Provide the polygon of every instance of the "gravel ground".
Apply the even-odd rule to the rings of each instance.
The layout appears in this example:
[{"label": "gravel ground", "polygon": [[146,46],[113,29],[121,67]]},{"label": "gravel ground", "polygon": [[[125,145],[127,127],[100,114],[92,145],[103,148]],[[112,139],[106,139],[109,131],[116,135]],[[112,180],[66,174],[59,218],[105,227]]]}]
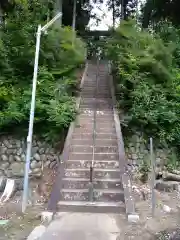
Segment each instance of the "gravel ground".
[{"label": "gravel ground", "polygon": [[33,229],[36,225],[40,224],[40,213],[45,209],[47,201],[49,198],[50,193],[56,174],[56,170],[44,169],[43,178],[30,183],[31,189],[31,195],[28,208],[27,209],[26,214],[23,215],[21,211],[21,202],[22,192],[17,192],[11,201],[3,205],[0,205],[0,219],[8,219],[9,221],[8,225],[2,226],[0,224],[0,240],[22,240],[26,239],[29,234]]}]

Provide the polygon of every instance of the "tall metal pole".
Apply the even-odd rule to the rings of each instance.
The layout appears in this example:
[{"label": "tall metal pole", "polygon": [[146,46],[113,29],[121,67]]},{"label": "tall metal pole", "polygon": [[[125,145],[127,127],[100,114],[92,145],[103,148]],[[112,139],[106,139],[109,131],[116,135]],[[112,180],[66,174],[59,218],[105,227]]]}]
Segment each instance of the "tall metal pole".
[{"label": "tall metal pole", "polygon": [[34,119],[35,101],[36,93],[37,77],[38,69],[39,53],[40,47],[41,29],[41,25],[39,25],[38,28],[36,38],[36,44],[35,61],[34,66],[33,83],[32,92],[31,105],[30,112],[29,129],[27,139],[27,144],[26,163],[25,168],[24,187],[22,203],[22,210],[23,214],[25,212],[28,199],[29,183],[29,172],[30,168],[31,152],[32,144],[33,126]]},{"label": "tall metal pole", "polygon": [[33,129],[34,119],[35,105],[36,91],[37,79],[38,69],[39,55],[40,45],[41,33],[46,31],[57,19],[61,18],[62,14],[63,13],[59,13],[49,22],[44,26],[42,28],[40,24],[38,27],[36,38],[36,43],[35,60],[34,65],[33,84],[32,90],[31,105],[30,112],[29,127],[27,139],[27,147],[26,158],[25,171],[24,182],[23,191],[22,208],[22,212],[24,213],[26,209],[28,200],[29,180],[29,175],[30,165],[31,155],[32,141]]}]

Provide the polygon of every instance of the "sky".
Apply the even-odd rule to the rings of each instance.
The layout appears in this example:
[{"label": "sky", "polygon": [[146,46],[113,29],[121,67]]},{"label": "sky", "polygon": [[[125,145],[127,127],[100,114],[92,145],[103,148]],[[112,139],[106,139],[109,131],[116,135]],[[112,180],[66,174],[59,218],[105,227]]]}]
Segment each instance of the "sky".
[{"label": "sky", "polygon": [[90,20],[89,26],[91,30],[108,30],[109,26],[112,26],[112,11],[108,11],[106,4],[107,0],[105,3],[99,5],[95,4],[94,6],[94,10],[93,8],[92,13],[96,13],[97,15],[101,20],[101,21],[97,27],[96,25],[96,21],[93,19]]},{"label": "sky", "polygon": [[[113,10],[109,11],[106,5],[107,0],[105,2],[105,3],[99,5],[95,4],[94,5],[94,10],[93,8],[92,12],[97,14],[97,15],[101,20],[101,21],[97,27],[96,25],[96,21],[92,19],[90,20],[89,25],[90,29],[93,30],[108,30],[110,25],[111,27],[113,23],[112,15],[112,11]],[[139,5],[147,0],[139,0],[138,3],[139,6],[141,6]],[[118,23],[119,22],[115,23],[118,24]]]}]

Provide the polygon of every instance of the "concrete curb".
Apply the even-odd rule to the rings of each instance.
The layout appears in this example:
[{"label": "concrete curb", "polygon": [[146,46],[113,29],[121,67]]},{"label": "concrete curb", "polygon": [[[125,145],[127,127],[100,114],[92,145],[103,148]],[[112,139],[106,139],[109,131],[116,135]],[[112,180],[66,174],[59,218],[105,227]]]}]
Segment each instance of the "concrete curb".
[{"label": "concrete curb", "polygon": [[139,221],[139,216],[135,211],[135,206],[134,199],[132,195],[132,187],[130,178],[129,174],[126,169],[126,157],[125,153],[124,146],[123,138],[121,130],[121,125],[119,117],[118,112],[115,106],[116,106],[116,101],[115,92],[112,75],[111,74],[111,65],[112,64],[108,63],[109,73],[109,79],[110,79],[109,83],[111,91],[111,95],[113,103],[114,120],[115,122],[116,133],[118,141],[119,160],[120,170],[120,175],[122,182],[124,191],[124,195],[126,208],[126,212],[128,220],[130,223]]},{"label": "concrete curb", "polygon": [[[34,228],[34,229],[30,234],[27,239],[28,240],[39,240],[44,233],[48,225],[53,221],[56,211],[56,209],[54,209],[55,206],[60,199],[60,190],[61,186],[60,186],[62,175],[63,170],[64,170],[63,166],[68,156],[69,148],[72,135],[74,129],[76,124],[76,119],[75,121],[71,123],[69,128],[67,136],[65,142],[62,154],[61,155],[61,161],[59,171],[57,178],[53,187],[53,191],[52,191],[50,199],[53,198],[52,194],[56,194],[56,191],[59,191],[59,194],[55,195],[56,198],[51,201],[52,200],[49,201],[48,206],[48,210],[41,213],[41,219],[42,225],[40,225]],[[80,88],[82,88],[84,83],[84,80],[86,76],[88,67],[88,61],[85,66],[84,72],[83,75],[81,79]],[[78,111],[80,103],[81,99],[81,95],[77,98],[76,103],[76,108]]]},{"label": "concrete curb", "polygon": [[40,225],[34,228],[34,229],[30,234],[27,239],[28,240],[39,240],[45,232],[46,231],[46,227],[44,225]]}]

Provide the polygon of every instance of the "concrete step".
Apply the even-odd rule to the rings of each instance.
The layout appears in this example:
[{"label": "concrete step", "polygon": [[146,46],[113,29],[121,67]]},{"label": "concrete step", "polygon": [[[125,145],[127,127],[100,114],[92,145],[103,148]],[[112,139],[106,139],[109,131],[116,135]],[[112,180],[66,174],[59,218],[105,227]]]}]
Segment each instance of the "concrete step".
[{"label": "concrete step", "polygon": [[[70,147],[70,151],[76,153],[93,153],[93,146],[81,145],[73,145]],[[109,153],[107,154],[113,153],[117,153],[118,155],[118,147],[116,146],[95,146],[94,149],[95,154],[98,153]]]},{"label": "concrete step", "polygon": [[[98,94],[97,93],[96,98],[107,99],[105,98],[110,98],[110,96],[111,98],[110,93],[100,93],[102,94]],[[87,93],[81,92],[81,97],[84,98],[89,98],[93,96],[95,94],[93,93],[89,93],[85,92]]]},{"label": "concrete step", "polygon": [[[75,139],[92,139],[93,137],[93,133],[82,133],[74,132],[72,138]],[[106,133],[108,134],[104,133],[105,134],[100,133],[102,134],[97,134],[96,137],[96,139],[117,139],[117,138],[116,134],[110,134]]]},{"label": "concrete step", "polygon": [[[86,127],[93,128],[94,124],[94,121],[91,121],[91,118],[90,120],[88,119],[79,121],[79,119],[77,119],[76,123],[76,127],[83,126],[81,127]],[[114,122],[109,122],[105,121],[107,122],[98,121],[98,123],[96,120],[96,128],[98,129],[111,128],[115,128],[115,126]]]},{"label": "concrete step", "polygon": [[[95,139],[95,145],[98,146],[114,146],[114,147],[116,146],[117,148],[117,140],[115,139]],[[85,145],[89,146],[93,145],[93,139],[72,139],[71,143],[73,144],[71,145],[82,145],[86,146]]]},{"label": "concrete step", "polygon": [[99,99],[93,97],[91,98],[81,98],[80,104],[87,104],[91,103],[94,104],[94,103],[98,103],[102,104],[103,102],[103,104],[105,103],[108,104],[106,103],[111,104],[109,103],[113,104],[112,99],[110,98],[105,99],[101,99],[97,98]]},{"label": "concrete step", "polygon": [[[93,124],[94,122],[94,120],[93,116],[89,115],[90,116],[86,115],[79,115],[77,119],[77,121],[80,125],[81,122],[88,122]],[[112,123],[110,122],[114,123],[114,119],[113,121],[109,121],[109,119],[104,118],[102,122],[102,119],[96,118],[96,124],[104,123],[105,124]]]},{"label": "concrete step", "polygon": [[84,139],[88,140],[93,138],[93,134],[91,133],[73,133],[72,138],[73,139],[83,139],[84,141]]},{"label": "concrete step", "polygon": [[[105,178],[109,179],[114,178],[120,178],[120,173],[119,169],[102,169],[94,168],[93,177],[96,178]],[[79,178],[88,178],[88,180],[90,176],[90,172],[89,169],[83,169],[79,168],[73,169],[68,169],[66,168],[64,173],[64,177]]]},{"label": "concrete step", "polygon": [[102,153],[100,154],[105,153],[111,154],[109,153],[114,153],[118,154],[118,148],[116,145],[115,147],[113,146],[105,147],[107,146],[95,146],[95,153]]},{"label": "concrete step", "polygon": [[[99,114],[97,111],[96,117],[96,121],[107,122],[112,122],[114,121],[114,117],[113,114],[110,113],[109,115],[105,114],[105,111],[99,111]],[[79,119],[83,118],[88,120],[91,119],[92,119],[93,122],[94,120],[94,111],[88,110],[86,110],[82,113],[81,113],[79,117],[81,118]]]},{"label": "concrete step", "polygon": [[[94,88],[86,88],[88,89],[82,88],[82,91],[81,92],[86,95],[87,93],[87,95],[91,93],[92,95],[92,93],[96,93],[97,90]],[[97,94],[106,94],[110,95],[110,92],[108,88],[104,88],[103,90],[102,88],[102,92],[98,91]]]},{"label": "concrete step", "polygon": [[[71,169],[79,168],[86,169],[88,168],[89,169],[91,165],[91,160],[69,160],[65,162],[65,164],[66,168]],[[113,160],[107,161],[102,161],[104,160],[99,161],[95,160],[97,161],[94,161],[94,168],[106,169],[111,168],[109,169],[119,168],[119,161],[111,161]]]},{"label": "concrete step", "polygon": [[[107,120],[110,118],[114,117],[114,115],[113,110],[109,109],[105,109],[101,110],[97,110],[96,113],[96,117],[103,118],[101,117],[106,118],[107,118]],[[81,117],[85,117],[86,118],[87,116],[93,118],[94,116],[94,109],[82,109],[83,111],[84,112],[80,114]],[[81,109],[80,110],[81,112]]]},{"label": "concrete step", "polygon": [[100,104],[96,105],[88,104],[81,104],[80,107],[80,111],[78,112],[83,113],[85,113],[88,109],[88,111],[91,110],[94,112],[94,110],[101,111],[106,111],[110,110],[109,111],[113,109],[113,106],[111,105],[105,104],[107,105],[103,104],[102,105]]},{"label": "concrete step", "polygon": [[[104,178],[100,179],[101,178],[97,178],[93,179],[94,188],[97,189],[121,189],[123,188],[122,184],[120,180],[120,178],[114,179],[108,179]],[[89,179],[87,178],[64,178],[62,179],[63,183],[63,188],[69,189],[87,189],[89,185]]]},{"label": "concrete step", "polygon": [[[114,122],[102,122],[98,121],[100,122],[96,122],[96,127],[97,129],[102,128],[115,128],[115,126]],[[92,121],[86,120],[88,121],[79,121],[77,118],[77,127],[80,126],[89,127],[93,128],[94,124],[94,122]]]},{"label": "concrete step", "polygon": [[[94,201],[101,202],[107,202],[111,201],[116,202],[124,202],[124,194],[123,190],[119,189],[95,189],[93,190],[94,194]],[[62,199],[60,200],[65,201],[88,201],[89,197],[89,189],[64,189],[64,187],[61,191]]]},{"label": "concrete step", "polygon": [[[114,153],[110,154],[103,153],[101,154],[96,154],[94,155],[94,159],[98,161],[101,160],[103,161],[110,160],[118,161],[119,159],[119,155]],[[93,156],[93,155],[89,153],[90,154],[85,153],[87,154],[83,153],[74,153],[70,152],[69,156],[69,160],[92,160]]]},{"label": "concrete step", "polygon": [[58,204],[58,210],[62,212],[81,212],[100,213],[121,213],[125,212],[125,206],[123,202],[99,202],[79,201],[59,201]]},{"label": "concrete step", "polygon": [[[81,127],[76,127],[74,130],[74,134],[81,133],[93,133],[94,130],[92,126],[86,127],[88,126],[79,126]],[[115,136],[116,132],[116,129],[112,127],[110,128],[96,128],[95,131],[96,129],[96,134],[114,134]]]}]

